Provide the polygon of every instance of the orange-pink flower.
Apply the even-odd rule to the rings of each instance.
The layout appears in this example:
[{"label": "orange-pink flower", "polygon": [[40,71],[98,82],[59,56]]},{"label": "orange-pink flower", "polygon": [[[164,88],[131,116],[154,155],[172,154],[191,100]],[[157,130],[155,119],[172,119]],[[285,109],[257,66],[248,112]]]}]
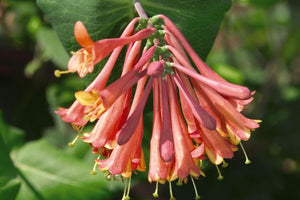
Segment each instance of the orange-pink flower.
[{"label": "orange-pink flower", "polygon": [[[75,52],[72,52],[72,56],[69,61],[68,66],[68,72],[78,72],[78,74],[81,78],[85,76],[89,73],[92,73],[94,69],[94,65],[95,65],[101,61],[107,56],[115,49],[120,46],[123,46],[130,43],[137,41],[142,40],[150,36],[156,29],[150,28],[144,29],[140,31],[133,35],[118,38],[104,39],[94,42],[90,37],[84,25],[81,21],[77,21],[74,27],[74,34],[75,38],[82,48]],[[61,76],[59,75],[65,72],[56,71],[56,76]]]},{"label": "orange-pink flower", "polygon": [[[120,38],[105,39],[94,42],[89,36],[82,22],[77,22],[74,29],[75,38],[83,48],[74,53],[69,62],[69,71],[73,72],[77,71],[80,77],[92,72],[95,65],[111,53],[110,57],[100,73],[92,83],[83,91],[75,92],[76,99],[69,109],[61,108],[55,112],[60,115],[62,120],[83,128],[88,122],[95,122],[93,129],[89,132],[76,127],[79,133],[77,137],[90,144],[94,153],[98,154],[92,173],[98,168],[116,179],[119,175],[126,178],[124,198],[129,196],[130,178],[135,170],[146,171],[145,158],[142,147],[143,129],[143,113],[152,90],[153,100],[153,118],[152,135],[150,145],[150,155],[148,180],[158,183],[164,183],[168,181],[171,188],[171,181],[178,179],[179,183],[186,182],[189,176],[194,184],[194,180],[204,175],[202,168],[202,163],[206,158],[217,167],[218,173],[220,173],[218,165],[233,157],[238,145],[244,150],[240,142],[250,139],[251,131],[259,127],[259,120],[248,119],[241,112],[253,99],[254,92],[250,91],[247,87],[230,83],[222,78],[203,62],[174,23],[164,15],[154,16],[162,20],[163,24],[150,24],[151,20],[143,19],[149,22],[147,27],[134,34],[134,27],[138,20],[136,17],[127,27]],[[121,77],[106,85],[108,79],[122,48],[127,46]],[[141,52],[142,39],[148,39],[145,46]],[[146,16],[138,5],[138,9],[140,16]],[[196,199],[200,198],[196,190]],[[246,163],[250,162],[246,155]],[[159,195],[156,188],[155,196]],[[197,66],[198,71],[192,67]],[[60,74],[65,72],[56,72]],[[171,200],[173,195],[171,191]]]}]

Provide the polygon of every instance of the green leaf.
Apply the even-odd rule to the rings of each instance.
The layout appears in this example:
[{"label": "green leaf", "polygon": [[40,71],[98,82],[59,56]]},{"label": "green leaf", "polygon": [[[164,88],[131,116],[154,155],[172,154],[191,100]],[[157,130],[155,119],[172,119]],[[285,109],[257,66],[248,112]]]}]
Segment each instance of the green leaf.
[{"label": "green leaf", "polygon": [[0,128],[1,128],[0,135],[0,156],[1,160],[0,171],[0,199],[15,199],[16,194],[17,194],[20,187],[20,182],[18,178],[18,173],[16,168],[15,168],[13,163],[10,157],[8,149],[6,145],[6,143],[2,135],[3,133],[3,127],[6,126],[3,121],[2,119],[2,115],[0,112],[0,118],[1,116],[0,123],[1,121]]},{"label": "green leaf", "polygon": [[237,84],[242,84],[244,80],[244,78],[240,71],[233,67],[228,65],[223,64],[219,64],[212,68],[217,72],[217,73],[230,82]]},{"label": "green leaf", "polygon": [[252,4],[256,6],[263,7],[270,7],[279,2],[279,0],[250,0],[250,2],[249,0],[250,4]]},{"label": "green leaf", "polygon": [[9,151],[16,147],[20,147],[24,142],[24,132],[21,130],[15,127],[12,127],[6,124],[3,118],[2,112],[0,110],[0,135],[1,135],[8,150]]},{"label": "green leaf", "polygon": [[189,42],[196,51],[201,58],[206,59],[208,54],[211,49],[215,39],[218,32],[223,18],[226,11],[228,11],[231,5],[231,0],[169,0],[165,1],[157,0],[148,0],[146,1],[141,1],[144,8],[148,15],[151,16],[159,14],[163,14],[170,18],[179,28],[183,33]]},{"label": "green leaf", "polygon": [[17,195],[20,188],[20,183],[21,185],[19,178],[13,178],[9,181],[8,181],[6,185],[2,187],[0,187],[0,199],[7,200],[11,199],[15,199],[15,198]]},{"label": "green leaf", "polygon": [[57,66],[62,69],[66,69],[69,57],[59,40],[56,34],[52,29],[44,27],[43,27],[38,30],[37,35],[37,42],[41,49],[43,53],[43,57],[46,59],[49,59]]},{"label": "green leaf", "polygon": [[[111,193],[108,189],[107,183],[103,176],[99,174],[94,176],[89,174],[89,172],[93,166],[93,163],[88,164],[68,155],[52,146],[44,140],[34,141],[29,143],[20,150],[16,156],[15,163],[29,184],[23,184],[17,197],[18,200],[29,200],[38,198],[42,199],[53,200],[51,199],[60,200],[71,199],[75,200],[84,199],[109,199]],[[34,187],[34,193],[32,190]]]},{"label": "green leaf", "polygon": [[[73,35],[73,28],[76,21],[79,20],[85,24],[93,40],[111,37],[119,37],[121,31],[124,27],[136,14],[131,0],[70,0],[37,0],[37,4],[46,14],[63,45],[67,51],[78,50],[79,47]],[[159,0],[143,0],[141,2],[146,12],[149,16],[160,14],[164,14],[176,23],[183,32],[189,41],[203,59],[205,59],[212,46],[218,31],[225,12],[230,8],[231,0],[167,0],[163,1]]]}]

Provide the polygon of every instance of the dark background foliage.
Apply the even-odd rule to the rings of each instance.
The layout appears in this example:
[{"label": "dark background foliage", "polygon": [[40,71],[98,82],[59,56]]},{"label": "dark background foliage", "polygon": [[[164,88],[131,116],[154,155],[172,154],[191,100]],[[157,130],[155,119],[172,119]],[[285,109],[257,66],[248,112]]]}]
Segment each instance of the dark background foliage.
[{"label": "dark background foliage", "polygon": [[[87,144],[79,142],[73,149],[66,145],[75,135],[73,130],[52,112],[59,106],[69,106],[74,99],[73,92],[83,89],[93,76],[83,81],[73,75],[67,75],[59,79],[53,77],[53,72],[56,68],[65,69],[69,54],[64,50],[63,45],[69,50],[76,50],[75,41],[72,37],[73,25],[77,19],[76,14],[83,16],[79,19],[85,22],[94,39],[109,37],[117,37],[124,26],[135,14],[130,1],[77,0],[77,4],[69,0],[37,1],[39,8],[34,0],[5,0],[0,2],[0,86],[1,92],[0,107],[0,199],[8,200],[17,199],[121,199],[123,185],[119,182],[108,182],[101,173],[95,176],[89,175],[94,159]],[[255,100],[245,111],[245,115],[263,120],[261,128],[254,132],[250,140],[244,144],[252,163],[245,166],[243,154],[238,150],[234,159],[228,161],[229,167],[222,169],[224,181],[217,180],[217,173],[214,166],[205,165],[206,178],[200,178],[196,183],[202,199],[244,200],[253,199],[263,200],[300,199],[299,183],[300,179],[300,132],[297,126],[300,121],[300,3],[296,0],[235,0],[231,3],[225,0],[173,1],[153,1],[143,0],[143,4],[149,16],[160,13],[165,13],[176,22],[199,53],[211,67],[229,81],[247,86],[256,91]],[[154,199],[151,194],[154,190],[154,185],[147,182],[146,174],[138,173],[142,177],[135,176],[131,199]],[[173,186],[176,199],[194,199],[193,185]],[[147,153],[151,129],[151,113],[146,113],[145,118],[145,131],[144,148]],[[168,188],[163,184],[160,189],[160,199],[168,199]],[[113,25],[104,20],[110,11],[114,12],[115,21]],[[68,12],[69,8],[77,11],[72,13]],[[85,2],[90,2],[83,6],[77,6]],[[88,17],[94,11],[96,16]]]}]

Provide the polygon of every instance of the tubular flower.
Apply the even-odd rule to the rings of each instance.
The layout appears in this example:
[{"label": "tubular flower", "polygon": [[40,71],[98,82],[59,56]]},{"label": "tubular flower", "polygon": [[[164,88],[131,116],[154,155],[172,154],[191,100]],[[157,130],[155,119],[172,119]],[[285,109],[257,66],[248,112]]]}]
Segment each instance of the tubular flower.
[{"label": "tubular flower", "polygon": [[77,21],[74,27],[74,36],[78,43],[82,48],[75,52],[70,52],[74,55],[70,59],[68,65],[69,70],[64,72],[56,71],[56,75],[59,76],[63,73],[74,72],[78,71],[78,74],[81,78],[85,76],[89,73],[92,73],[94,69],[94,65],[95,65],[101,61],[112,52],[115,48],[137,41],[142,40],[150,36],[156,29],[151,28],[147,28],[140,31],[133,35],[118,38],[104,39],[94,42],[90,37],[85,27],[81,21]]},{"label": "tubular flower", "polygon": [[[114,39],[104,39],[97,42],[92,41],[82,23],[77,21],[74,31],[75,38],[83,48],[74,53],[69,63],[69,71],[76,72],[82,77],[93,71],[93,67],[111,52],[109,59],[95,80],[84,90],[75,93],[76,100],[69,109],[61,108],[56,112],[65,121],[72,124],[74,128],[78,131],[78,135],[71,144],[72,147],[78,138],[91,145],[93,153],[98,155],[91,173],[95,174],[97,168],[105,172],[108,179],[125,178],[125,187],[123,199],[129,199],[130,182],[133,171],[146,171],[145,159],[142,147],[143,129],[143,112],[152,89],[153,96],[153,121],[151,142],[148,181],[156,181],[156,189],[153,195],[158,197],[158,183],[169,182],[171,199],[174,199],[171,187],[171,182],[177,179],[179,184],[186,182],[189,177],[195,186],[194,179],[205,176],[202,170],[202,162],[207,158],[216,167],[219,174],[218,180],[223,178],[218,167],[222,163],[227,166],[225,159],[231,159],[234,155],[234,151],[238,150],[237,144],[245,152],[241,142],[249,139],[252,131],[259,127],[260,120],[255,120],[245,117],[241,112],[253,99],[254,92],[250,91],[247,87],[230,83],[222,78],[207,66],[196,53],[180,31],[170,19],[163,15],[158,15],[148,19],[141,7],[140,3],[136,2],[135,5],[138,12],[141,17],[133,19],[125,29],[120,38]],[[121,77],[107,85],[107,81],[121,51],[124,46],[127,46]],[[83,127],[89,122],[95,122],[94,128],[87,133]],[[145,47],[141,48],[143,39],[147,39]],[[135,34],[135,26],[139,20],[138,30]],[[251,163],[246,154],[246,164]],[[195,187],[196,199],[200,198]],[[196,71],[193,66],[196,66],[200,73]]]}]

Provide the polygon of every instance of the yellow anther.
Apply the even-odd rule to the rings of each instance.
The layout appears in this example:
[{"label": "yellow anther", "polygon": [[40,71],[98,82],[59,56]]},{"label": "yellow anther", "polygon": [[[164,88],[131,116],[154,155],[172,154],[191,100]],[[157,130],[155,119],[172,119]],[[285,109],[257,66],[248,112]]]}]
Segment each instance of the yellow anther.
[{"label": "yellow anther", "polygon": [[[96,169],[98,165],[99,164],[95,161],[93,168],[90,172],[91,175],[96,175],[97,173]],[[98,155],[97,159],[100,159],[100,155]]]},{"label": "yellow anther", "polygon": [[176,184],[178,186],[182,186],[183,185],[182,181],[183,180],[179,178]]},{"label": "yellow anther", "polygon": [[65,71],[55,70],[54,73],[55,76],[59,78],[62,74],[72,73],[72,71],[68,70]]},{"label": "yellow anther", "polygon": [[70,147],[74,147],[75,146],[73,142],[69,142],[68,145]]},{"label": "yellow anther", "polygon": [[90,172],[91,175],[96,175],[98,173],[94,170],[93,170],[91,171]]},{"label": "yellow anther", "polygon": [[224,160],[223,161],[222,167],[224,168],[228,167],[228,163]]},{"label": "yellow anther", "polygon": [[112,177],[112,175],[110,174],[106,175],[105,177],[107,181],[111,181]]},{"label": "yellow anther", "polygon": [[195,192],[195,200],[199,200],[200,198],[200,197],[197,190],[195,182],[192,176],[190,176],[192,182]]},{"label": "yellow anther", "polygon": [[257,123],[261,123],[263,121],[261,120],[253,120]]},{"label": "yellow anther", "polygon": [[222,175],[220,170],[218,166],[216,165],[215,164],[218,174],[217,180],[218,179],[219,180],[223,180],[224,178]]},{"label": "yellow anther", "polygon": [[155,192],[153,193],[153,197],[159,197],[158,192],[158,186],[159,182],[157,180],[156,183]]},{"label": "yellow anther", "polygon": [[70,147],[74,147],[77,140],[78,140],[79,136],[79,133],[74,139],[73,141],[68,143],[69,148]]},{"label": "yellow anther", "polygon": [[246,152],[241,142],[239,143],[244,154],[246,161],[245,159],[245,164],[250,164],[251,162],[248,157]]}]

